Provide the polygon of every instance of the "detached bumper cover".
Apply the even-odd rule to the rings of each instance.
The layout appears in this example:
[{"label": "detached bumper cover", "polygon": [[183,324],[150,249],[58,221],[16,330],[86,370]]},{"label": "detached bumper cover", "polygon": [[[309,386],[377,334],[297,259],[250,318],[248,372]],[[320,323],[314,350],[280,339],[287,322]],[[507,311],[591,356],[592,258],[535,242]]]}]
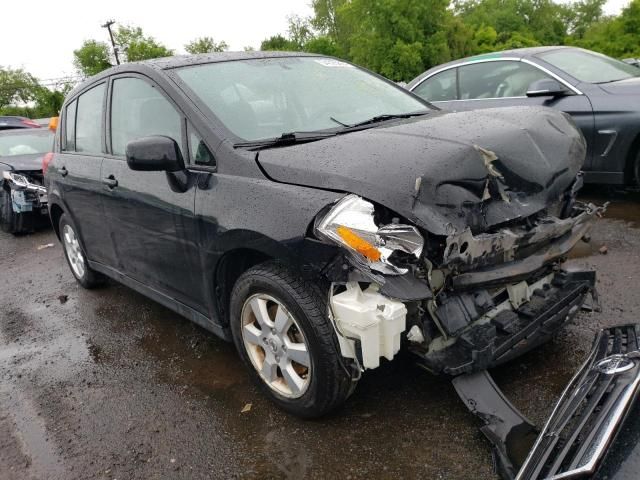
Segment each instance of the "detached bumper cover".
[{"label": "detached bumper cover", "polygon": [[567,387],[517,475],[518,480],[578,478],[594,474],[637,396],[640,383],[640,347],[638,339],[640,332],[638,325],[626,325],[602,330],[596,337],[593,348],[586,362]]}]

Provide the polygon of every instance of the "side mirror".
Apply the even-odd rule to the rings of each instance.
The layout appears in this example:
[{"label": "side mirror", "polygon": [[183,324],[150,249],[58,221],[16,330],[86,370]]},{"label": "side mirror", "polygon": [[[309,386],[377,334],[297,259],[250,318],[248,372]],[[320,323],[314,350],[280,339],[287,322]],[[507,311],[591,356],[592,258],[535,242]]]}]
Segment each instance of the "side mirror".
[{"label": "side mirror", "polygon": [[569,89],[556,80],[549,78],[533,81],[529,86],[526,93],[527,97],[556,97],[570,94]]},{"label": "side mirror", "polygon": [[130,141],[126,146],[126,157],[127,163],[130,169],[140,171],[163,171],[174,172],[184,170],[184,161],[179,146],[176,141],[169,137],[157,135],[158,136],[149,136]]}]

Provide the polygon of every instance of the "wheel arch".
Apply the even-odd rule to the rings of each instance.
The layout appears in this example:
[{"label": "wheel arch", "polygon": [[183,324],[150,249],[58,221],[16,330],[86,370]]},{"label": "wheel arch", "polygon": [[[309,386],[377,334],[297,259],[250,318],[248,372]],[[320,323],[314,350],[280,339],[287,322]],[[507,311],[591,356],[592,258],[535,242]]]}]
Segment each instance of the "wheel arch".
[{"label": "wheel arch", "polygon": [[59,241],[61,239],[60,234],[59,227],[59,223],[61,216],[65,213],[62,207],[58,203],[53,203],[50,207],[50,219],[55,233]]},{"label": "wheel arch", "polygon": [[236,282],[241,275],[249,269],[258,264],[275,259],[272,255],[260,250],[242,247],[231,250],[225,253],[217,263],[212,281],[213,279],[216,312],[221,323],[225,326],[229,324],[229,306],[231,293]]}]

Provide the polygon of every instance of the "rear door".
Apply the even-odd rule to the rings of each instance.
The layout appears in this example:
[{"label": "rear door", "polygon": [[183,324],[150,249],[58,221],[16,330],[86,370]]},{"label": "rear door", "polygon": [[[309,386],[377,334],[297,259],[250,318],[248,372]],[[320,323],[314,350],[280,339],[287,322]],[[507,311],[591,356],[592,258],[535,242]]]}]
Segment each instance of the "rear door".
[{"label": "rear door", "polygon": [[115,253],[104,218],[101,199],[102,190],[101,169],[105,147],[104,124],[104,108],[106,104],[106,95],[107,85],[106,81],[89,88],[66,106],[63,115],[61,149],[55,162],[56,168],[51,168],[47,174],[58,186],[59,193],[65,205],[66,212],[74,222],[78,230],[89,260],[109,265],[115,262]]},{"label": "rear door", "polygon": [[[460,65],[435,74],[416,86],[413,91],[440,108],[457,111],[514,106],[545,106],[569,113],[583,133],[587,142],[588,150],[585,166],[590,167],[592,163],[592,157],[594,137],[594,117],[591,103],[585,95],[575,94],[558,97],[527,97],[526,92],[534,81],[549,78],[556,79],[550,73],[527,61],[515,59],[480,61]],[[574,88],[567,84],[568,88]]]},{"label": "rear door", "polygon": [[149,135],[165,135],[177,141],[186,157],[186,123],[181,111],[159,86],[146,77],[133,74],[112,77],[109,96],[108,123],[109,153],[103,162],[102,177],[109,185],[105,187],[105,215],[111,231],[118,258],[118,271],[191,307],[202,311],[200,288],[202,282],[194,213],[195,185],[188,171],[174,173],[134,171],[128,167],[125,157],[126,146],[129,141]]}]

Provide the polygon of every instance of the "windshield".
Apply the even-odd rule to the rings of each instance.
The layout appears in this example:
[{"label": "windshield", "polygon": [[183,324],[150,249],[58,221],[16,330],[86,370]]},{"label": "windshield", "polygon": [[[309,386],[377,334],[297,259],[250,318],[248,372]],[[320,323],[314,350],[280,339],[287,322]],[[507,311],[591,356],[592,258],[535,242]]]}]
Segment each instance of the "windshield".
[{"label": "windshield", "polygon": [[591,83],[606,83],[640,76],[640,69],[633,66],[598,53],[581,50],[571,49],[561,49],[538,55],[543,60],[581,81]]},{"label": "windshield", "polygon": [[53,132],[47,130],[46,134],[41,133],[8,135],[0,135],[0,157],[34,154],[41,154],[52,151],[53,145]]},{"label": "windshield", "polygon": [[254,59],[197,65],[178,69],[177,74],[207,107],[238,137],[250,141],[276,137],[289,132],[308,132],[331,129],[364,121],[379,115],[395,115],[427,110],[427,106],[409,94],[366,72],[347,63],[325,57],[286,57],[282,58]]}]

